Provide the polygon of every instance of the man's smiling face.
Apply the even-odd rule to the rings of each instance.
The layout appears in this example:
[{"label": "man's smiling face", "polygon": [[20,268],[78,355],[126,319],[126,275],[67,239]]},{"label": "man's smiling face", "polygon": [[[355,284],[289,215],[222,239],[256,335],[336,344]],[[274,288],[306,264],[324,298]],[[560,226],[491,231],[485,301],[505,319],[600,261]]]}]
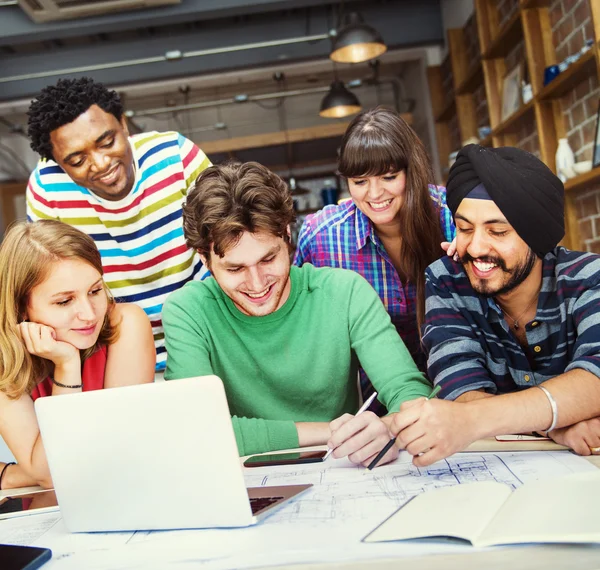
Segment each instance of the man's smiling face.
[{"label": "man's smiling face", "polygon": [[90,190],[101,198],[113,201],[117,201],[127,196],[132,189],[135,178],[135,171],[132,151],[128,139],[128,132],[124,116],[120,121],[113,115],[104,111],[97,105],[93,105],[73,121],[51,132],[50,136],[54,159],[75,183]]},{"label": "man's smiling face", "polygon": [[460,204],[455,215],[457,231],[457,252],[473,288],[477,293],[487,296],[501,295],[515,288],[523,282],[531,272],[537,258],[528,246],[509,223],[496,204],[492,200],[470,199],[465,197]]},{"label": "man's smiling face", "polygon": [[246,231],[242,233],[238,242],[220,257],[213,251],[209,259],[201,259],[209,268],[220,287],[242,313],[251,316],[265,316],[274,312],[287,301],[290,291],[290,257],[288,243],[282,238],[266,232],[251,233]]}]

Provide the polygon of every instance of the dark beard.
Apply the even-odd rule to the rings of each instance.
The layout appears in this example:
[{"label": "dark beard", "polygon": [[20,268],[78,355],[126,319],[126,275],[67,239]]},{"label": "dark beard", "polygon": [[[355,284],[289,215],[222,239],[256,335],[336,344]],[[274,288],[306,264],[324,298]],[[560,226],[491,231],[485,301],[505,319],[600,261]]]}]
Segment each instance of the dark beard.
[{"label": "dark beard", "polygon": [[485,257],[474,258],[467,253],[458,261],[463,264],[474,261],[476,259],[483,262],[496,264],[503,272],[511,274],[511,277],[507,283],[497,291],[477,291],[477,293],[485,297],[491,297],[505,294],[519,286],[530,274],[535,264],[537,257],[535,253],[529,248],[526,260],[521,264],[509,271],[503,259],[489,256]]}]

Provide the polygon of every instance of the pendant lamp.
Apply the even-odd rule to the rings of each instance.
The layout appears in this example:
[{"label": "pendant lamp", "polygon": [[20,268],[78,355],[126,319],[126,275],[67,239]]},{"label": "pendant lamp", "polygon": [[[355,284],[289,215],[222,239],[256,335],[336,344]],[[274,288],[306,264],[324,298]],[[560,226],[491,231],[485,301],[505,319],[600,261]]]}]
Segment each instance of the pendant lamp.
[{"label": "pendant lamp", "polygon": [[325,118],[339,118],[358,113],[361,109],[361,105],[357,97],[346,88],[343,82],[336,79],[332,84],[329,91],[322,100],[319,115]]},{"label": "pendant lamp", "polygon": [[382,38],[376,30],[364,23],[363,19],[357,12],[351,12],[346,17],[343,24],[333,39],[332,50],[329,58],[336,62],[343,63],[357,63],[367,61],[378,57],[388,50]]}]

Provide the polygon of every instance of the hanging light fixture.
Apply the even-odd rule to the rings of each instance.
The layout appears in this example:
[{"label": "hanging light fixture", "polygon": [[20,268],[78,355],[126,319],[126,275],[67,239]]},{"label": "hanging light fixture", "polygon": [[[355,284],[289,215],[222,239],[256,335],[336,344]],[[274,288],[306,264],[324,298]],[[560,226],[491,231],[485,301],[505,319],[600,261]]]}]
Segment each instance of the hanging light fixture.
[{"label": "hanging light fixture", "polygon": [[325,118],[341,118],[352,114],[357,113],[361,110],[361,105],[357,97],[347,89],[342,81],[335,79],[332,84],[329,91],[322,100],[319,115]]},{"label": "hanging light fixture", "polygon": [[363,19],[357,12],[352,12],[347,15],[342,26],[337,33],[333,40],[332,50],[329,58],[336,62],[343,63],[357,63],[367,61],[375,58],[381,55],[387,51],[387,47],[378,32],[373,28],[364,23]]}]

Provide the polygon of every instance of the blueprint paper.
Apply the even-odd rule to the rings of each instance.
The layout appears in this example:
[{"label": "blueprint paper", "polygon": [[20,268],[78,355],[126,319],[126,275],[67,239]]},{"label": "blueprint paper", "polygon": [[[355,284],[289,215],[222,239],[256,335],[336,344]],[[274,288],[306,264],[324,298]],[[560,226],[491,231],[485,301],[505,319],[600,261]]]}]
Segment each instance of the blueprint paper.
[{"label": "blueprint paper", "polygon": [[301,563],[370,559],[452,552],[473,552],[473,547],[450,543],[408,543],[364,544],[360,540],[402,504],[416,494],[436,487],[488,480],[500,481],[515,488],[528,481],[597,469],[591,463],[569,452],[469,453],[458,454],[426,468],[415,467],[409,454],[403,451],[396,462],[369,471],[343,460],[329,459],[326,463],[245,469],[246,485],[251,486],[268,486],[286,484],[313,483],[314,487],[254,527],[237,529],[68,534],[58,514],[38,515],[0,521],[0,543],[28,544],[52,548],[54,559],[43,568],[50,570],[114,570],[207,568],[215,570]]}]

